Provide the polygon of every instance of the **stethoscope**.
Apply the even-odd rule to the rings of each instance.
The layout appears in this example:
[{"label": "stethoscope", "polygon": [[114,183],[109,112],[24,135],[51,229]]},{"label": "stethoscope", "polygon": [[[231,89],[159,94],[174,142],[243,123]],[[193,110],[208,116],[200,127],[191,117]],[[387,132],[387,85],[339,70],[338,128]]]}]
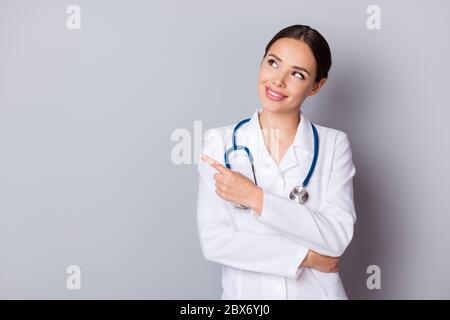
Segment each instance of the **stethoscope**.
[{"label": "stethoscope", "polygon": [[[319,140],[317,131],[313,123],[310,123],[313,132],[314,142],[314,156],[308,173],[301,186],[295,186],[290,193],[289,198],[301,204],[305,203],[309,199],[309,195],[306,189],[306,185],[307,186],[315,168],[318,156]],[[236,143],[236,133],[239,128],[244,124],[248,122],[252,118],[248,118],[241,121],[235,126],[233,131],[232,138],[232,146],[225,152],[224,156],[225,164],[228,169],[231,169],[228,159],[231,153],[238,150],[244,150],[250,162],[252,170],[255,185],[259,185],[257,183],[253,161],[253,157],[248,147],[244,146],[238,146]],[[245,209],[249,209],[249,208],[235,203],[234,207]]]}]

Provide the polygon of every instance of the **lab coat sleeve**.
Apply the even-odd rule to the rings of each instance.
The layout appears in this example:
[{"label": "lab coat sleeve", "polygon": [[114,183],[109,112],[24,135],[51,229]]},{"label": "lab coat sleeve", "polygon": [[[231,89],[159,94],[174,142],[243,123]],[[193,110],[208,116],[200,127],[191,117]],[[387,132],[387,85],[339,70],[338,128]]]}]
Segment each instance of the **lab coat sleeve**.
[{"label": "lab coat sleeve", "polygon": [[[303,269],[300,265],[306,256],[308,249],[294,242],[283,235],[273,234],[262,234],[238,229],[224,200],[217,195],[213,175],[217,172],[205,162],[201,161],[197,167],[200,174],[197,204],[197,225],[202,253],[206,259],[214,262],[249,271],[258,272],[282,276],[294,279],[298,277]],[[222,158],[218,156],[225,149],[220,145],[222,138],[211,139],[204,147],[203,153],[212,157],[223,164]],[[209,130],[204,136],[211,136]],[[251,214],[251,212],[245,211],[241,214]]]},{"label": "lab coat sleeve", "polygon": [[342,255],[353,237],[353,228],[356,218],[353,197],[353,178],[356,171],[352,159],[352,154],[349,140],[345,132],[339,132],[336,137],[331,172],[325,198],[318,211],[312,210],[303,205],[264,189],[262,210],[258,220],[275,230],[302,244],[306,247],[324,255],[338,257]]}]

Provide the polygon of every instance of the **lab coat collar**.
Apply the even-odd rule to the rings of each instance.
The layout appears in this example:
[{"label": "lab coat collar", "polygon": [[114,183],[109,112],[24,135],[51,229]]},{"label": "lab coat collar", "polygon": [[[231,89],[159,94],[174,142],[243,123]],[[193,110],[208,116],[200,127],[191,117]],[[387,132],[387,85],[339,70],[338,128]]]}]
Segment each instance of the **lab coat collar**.
[{"label": "lab coat collar", "polygon": [[[292,146],[287,150],[280,163],[277,165],[273,159],[265,145],[264,138],[259,119],[259,114],[262,110],[262,108],[255,110],[249,122],[245,125],[242,128],[247,141],[245,142],[249,147],[253,155],[255,165],[264,170],[264,168],[269,169],[269,168],[283,172],[293,167],[297,166],[300,162],[305,160],[305,155],[309,159],[313,153],[313,139],[310,121],[301,111],[300,116],[300,121]],[[270,140],[270,133],[268,137]]]}]

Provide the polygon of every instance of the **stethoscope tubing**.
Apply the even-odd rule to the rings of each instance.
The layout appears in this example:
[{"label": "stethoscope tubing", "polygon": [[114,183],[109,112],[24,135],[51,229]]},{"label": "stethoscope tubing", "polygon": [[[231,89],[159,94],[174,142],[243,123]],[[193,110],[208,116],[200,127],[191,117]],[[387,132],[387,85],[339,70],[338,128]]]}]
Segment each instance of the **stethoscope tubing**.
[{"label": "stethoscope tubing", "polygon": [[[252,170],[253,175],[256,186],[257,183],[254,165],[254,160],[251,152],[248,147],[244,146],[238,146],[236,142],[236,135],[239,128],[246,123],[252,119],[248,118],[242,120],[234,127],[232,137],[232,146],[225,152],[224,157],[224,161],[227,168],[231,170],[231,166],[228,160],[230,154],[234,151],[240,150],[244,150],[248,157],[251,164]],[[313,173],[316,166],[318,156],[319,144],[319,140],[317,130],[313,123],[310,122],[313,133],[314,141],[314,154],[312,162],[308,173],[306,177],[302,183],[302,187],[306,188]]]}]

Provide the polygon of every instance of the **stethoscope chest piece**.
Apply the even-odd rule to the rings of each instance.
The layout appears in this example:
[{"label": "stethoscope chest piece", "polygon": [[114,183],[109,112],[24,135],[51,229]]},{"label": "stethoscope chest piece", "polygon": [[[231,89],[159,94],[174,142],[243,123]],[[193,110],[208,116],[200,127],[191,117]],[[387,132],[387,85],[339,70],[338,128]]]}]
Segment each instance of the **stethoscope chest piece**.
[{"label": "stethoscope chest piece", "polygon": [[308,192],[302,187],[300,186],[295,186],[291,192],[289,196],[291,200],[293,200],[301,204],[305,203],[308,200],[309,196]]}]

